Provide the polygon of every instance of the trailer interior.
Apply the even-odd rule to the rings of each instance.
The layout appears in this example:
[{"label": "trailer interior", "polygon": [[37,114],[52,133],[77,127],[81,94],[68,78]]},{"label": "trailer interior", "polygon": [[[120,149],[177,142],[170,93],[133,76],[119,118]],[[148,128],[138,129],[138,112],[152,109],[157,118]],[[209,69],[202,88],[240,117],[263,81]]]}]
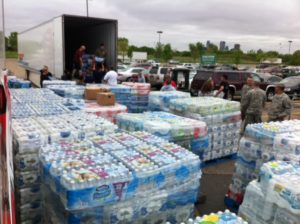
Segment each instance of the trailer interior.
[{"label": "trailer interior", "polygon": [[76,51],[81,45],[86,45],[86,53],[90,54],[94,54],[97,48],[99,48],[100,44],[103,43],[107,51],[107,65],[110,67],[115,67],[117,62],[116,50],[117,42],[117,21],[115,20],[102,19],[89,17],[72,16],[68,15],[63,15],[63,24],[64,45],[65,52],[64,50],[65,67],[64,69],[71,71],[73,67],[73,58]]}]

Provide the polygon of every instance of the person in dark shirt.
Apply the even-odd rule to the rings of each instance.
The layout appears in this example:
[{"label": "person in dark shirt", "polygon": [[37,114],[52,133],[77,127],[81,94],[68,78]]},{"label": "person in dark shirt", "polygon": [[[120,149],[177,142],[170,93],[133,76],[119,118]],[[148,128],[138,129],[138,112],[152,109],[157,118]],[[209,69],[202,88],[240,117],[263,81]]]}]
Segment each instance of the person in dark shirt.
[{"label": "person in dark shirt", "polygon": [[41,77],[40,78],[40,87],[43,88],[43,81],[46,80],[50,80],[50,77],[52,77],[52,74],[49,72],[48,67],[49,66],[44,65],[43,69],[40,70]]},{"label": "person in dark shirt", "polygon": [[94,72],[93,70],[94,81],[97,83],[101,83],[105,75],[106,61],[107,51],[106,53],[105,47],[103,43],[101,43],[99,48],[96,50],[94,58]]},{"label": "person in dark shirt", "polygon": [[73,71],[72,73],[73,77],[78,78],[80,77],[80,73],[83,63],[83,62],[82,58],[84,53],[86,49],[86,48],[83,44],[75,53],[73,60]]},{"label": "person in dark shirt", "polygon": [[228,76],[226,75],[222,75],[221,80],[220,87],[215,96],[217,97],[222,91],[223,93],[223,99],[228,99],[229,89]]}]

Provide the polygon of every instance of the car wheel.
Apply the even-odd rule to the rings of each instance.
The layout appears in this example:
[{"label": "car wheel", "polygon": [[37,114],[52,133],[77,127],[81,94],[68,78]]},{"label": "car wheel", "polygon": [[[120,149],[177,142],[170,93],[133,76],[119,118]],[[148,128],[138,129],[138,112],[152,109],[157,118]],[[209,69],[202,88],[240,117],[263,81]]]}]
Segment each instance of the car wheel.
[{"label": "car wheel", "polygon": [[271,89],[267,91],[267,99],[268,101],[272,101],[273,98],[275,94],[275,91],[272,89]]}]

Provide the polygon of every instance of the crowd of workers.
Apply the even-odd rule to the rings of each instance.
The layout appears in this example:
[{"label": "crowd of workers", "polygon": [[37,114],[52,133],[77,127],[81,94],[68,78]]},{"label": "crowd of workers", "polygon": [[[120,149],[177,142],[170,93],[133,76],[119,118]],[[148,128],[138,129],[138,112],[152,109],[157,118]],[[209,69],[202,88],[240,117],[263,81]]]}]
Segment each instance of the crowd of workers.
[{"label": "crowd of workers", "polygon": [[[241,95],[241,111],[242,121],[241,134],[243,134],[247,125],[249,124],[262,122],[262,113],[267,101],[265,91],[260,88],[260,82],[255,80],[251,77],[249,77],[243,87]],[[100,44],[100,47],[95,52],[93,59],[93,75],[96,83],[105,83],[109,85],[117,85],[117,79],[118,75],[112,66],[109,70],[106,61],[107,53],[104,44]],[[275,89],[275,94],[272,100],[271,106],[268,110],[268,121],[282,121],[285,119],[289,119],[291,115],[292,105],[290,98],[284,93],[284,85],[278,82]],[[203,85],[199,94],[201,96],[213,96],[228,99],[229,95],[229,84],[227,75],[223,75],[221,78],[220,88],[214,92],[214,83],[212,79],[208,79]],[[82,58],[86,49],[86,46],[82,46],[74,53],[72,77],[75,78],[79,78],[83,64],[83,60]],[[167,74],[165,75],[163,85],[160,91],[175,91],[177,87],[176,83],[172,79],[171,70],[168,70]],[[45,67],[40,71],[41,75],[41,88],[43,80],[48,80],[52,75],[49,71],[47,66],[43,66]],[[145,84],[146,80],[143,73],[139,73],[136,81]]]}]

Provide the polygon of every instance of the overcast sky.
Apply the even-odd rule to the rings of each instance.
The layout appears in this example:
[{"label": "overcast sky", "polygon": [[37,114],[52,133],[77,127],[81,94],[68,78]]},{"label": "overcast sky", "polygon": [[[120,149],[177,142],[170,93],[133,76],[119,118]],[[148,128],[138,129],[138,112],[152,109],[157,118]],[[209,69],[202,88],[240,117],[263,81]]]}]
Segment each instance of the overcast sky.
[{"label": "overcast sky", "polygon": [[[275,50],[284,53],[288,53],[288,40],[293,40],[291,52],[300,49],[300,0],[89,0],[89,6],[90,16],[106,18],[118,19],[119,27],[119,37],[128,37],[130,44],[141,46],[143,45],[154,46],[158,39],[158,35],[155,31],[162,30],[162,43],[171,43],[173,48],[181,50],[188,49],[188,43],[200,41],[204,43],[208,40],[218,45],[221,40],[225,40],[231,49],[234,43],[240,43],[242,50],[247,51],[251,49]],[[5,0],[6,30],[7,34],[12,31],[21,31],[38,24],[53,17],[63,14],[86,15],[86,0]]]}]

